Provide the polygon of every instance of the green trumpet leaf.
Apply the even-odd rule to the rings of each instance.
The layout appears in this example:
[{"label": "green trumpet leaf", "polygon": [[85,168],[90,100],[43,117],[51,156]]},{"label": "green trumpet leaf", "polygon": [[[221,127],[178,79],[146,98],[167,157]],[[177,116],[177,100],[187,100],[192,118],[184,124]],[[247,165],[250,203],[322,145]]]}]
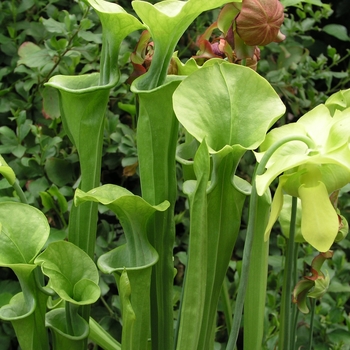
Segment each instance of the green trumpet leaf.
[{"label": "green trumpet leaf", "polygon": [[100,289],[98,285],[99,275],[94,261],[83,251],[72,243],[65,241],[59,241],[50,244],[44,252],[35,259],[35,263],[41,266],[43,273],[50,278],[50,286],[62,299],[78,305],[85,305],[94,303],[100,297]]},{"label": "green trumpet leaf", "polygon": [[[208,0],[204,2],[200,0],[179,1],[175,0],[166,0],[154,4],[144,1],[133,1],[132,6],[137,14],[148,28],[151,34],[155,47],[155,51],[152,59],[152,63],[149,72],[138,79],[138,88],[141,90],[152,89],[163,84],[166,77],[169,64],[177,43],[186,29],[202,12],[222,6],[229,1],[225,0]],[[241,2],[240,0],[235,2]]]},{"label": "green trumpet leaf", "polygon": [[[103,139],[103,125],[110,89],[118,83],[120,76],[118,60],[120,45],[123,39],[132,32],[145,27],[134,17],[127,13],[118,5],[102,0],[87,1],[96,11],[101,21],[103,29],[102,40],[101,64],[100,73],[77,76],[55,76],[50,79],[47,85],[58,89],[60,94],[60,107],[63,126],[72,143],[76,146],[79,156],[81,171],[81,189],[87,191],[99,185],[101,164],[101,158]],[[97,207],[94,203],[89,203],[77,209],[73,208],[70,214],[69,230],[68,237],[70,241],[84,250],[92,257],[94,253],[94,249],[96,233]]]},{"label": "green trumpet leaf", "polygon": [[[48,338],[46,328],[45,330],[44,318],[46,307],[47,296],[41,294],[37,294],[32,290],[24,289],[25,293],[21,292],[12,297],[9,304],[0,308],[0,319],[12,322],[16,335],[22,350],[44,350],[48,349]],[[27,284],[31,283],[33,279],[28,276]]]},{"label": "green trumpet leaf", "polygon": [[0,310],[0,319],[11,321],[16,333],[19,342],[23,350],[43,350],[48,348],[48,340],[43,318],[45,313],[47,297],[37,290],[34,275],[34,270],[36,267],[34,260],[45,244],[48,238],[50,230],[47,220],[44,214],[35,208],[25,204],[12,202],[1,202],[0,207],[0,266],[12,268],[19,280],[22,290],[23,291],[13,297],[8,305],[4,305]]},{"label": "green trumpet leaf", "polygon": [[0,266],[4,266],[11,267],[15,265],[26,264],[33,264],[34,259],[43,247],[49,236],[50,228],[46,218],[44,214],[35,208],[26,204],[11,202],[2,202],[0,205],[0,225],[1,229],[0,238]]},{"label": "green trumpet leaf", "polygon": [[[181,123],[200,143],[205,136],[211,152],[218,152],[228,145],[241,149],[255,149],[263,142],[267,131],[273,124],[285,112],[285,107],[276,93],[267,81],[251,69],[246,67],[223,62],[212,66],[202,68],[185,79],[176,90],[173,97],[175,114]],[[241,89],[243,83],[245,88]]]},{"label": "green trumpet leaf", "polygon": [[124,38],[131,33],[137,30],[145,28],[137,18],[127,13],[122,7],[117,4],[102,0],[85,0],[88,4],[92,6],[97,13],[103,26],[102,39],[101,66],[100,85],[113,85],[119,80],[120,74],[118,64],[120,46]]},{"label": "green trumpet leaf", "polygon": [[139,196],[136,196],[129,191],[121,187],[113,185],[105,185],[94,189],[86,193],[78,189],[76,191],[74,201],[77,206],[87,201],[91,201],[98,202],[106,206],[116,214],[122,225],[124,230],[127,242],[125,245],[119,247],[114,250],[103,255],[98,261],[99,268],[106,273],[111,273],[117,271],[122,271],[125,269],[137,269],[155,264],[158,258],[158,254],[150,244],[146,234],[147,224],[150,217],[157,211],[164,211],[170,206],[167,201],[155,206],[149,204]]},{"label": "green trumpet leaf", "polygon": [[89,332],[89,325],[82,317],[75,313],[73,317],[72,322],[74,322],[74,327],[75,333],[71,335],[67,329],[67,320],[66,313],[64,308],[59,308],[49,311],[46,315],[46,325],[52,332],[52,344],[53,350],[69,349],[72,350],[81,350],[83,342],[88,336]]},{"label": "green trumpet leaf", "polygon": [[[124,303],[123,308],[123,324],[127,328],[123,329],[122,350],[146,349],[148,343],[150,316],[150,289],[152,266],[158,262],[158,253],[150,243],[147,236],[149,220],[156,212],[163,212],[169,208],[169,202],[165,201],[157,205],[150,205],[142,198],[121,187],[113,185],[105,185],[86,192],[77,189],[74,200],[76,205],[80,205],[87,201],[101,202],[116,214],[124,230],[126,243],[101,256],[97,263],[101,271],[114,274]],[[123,271],[127,271],[127,278],[123,275]]]}]

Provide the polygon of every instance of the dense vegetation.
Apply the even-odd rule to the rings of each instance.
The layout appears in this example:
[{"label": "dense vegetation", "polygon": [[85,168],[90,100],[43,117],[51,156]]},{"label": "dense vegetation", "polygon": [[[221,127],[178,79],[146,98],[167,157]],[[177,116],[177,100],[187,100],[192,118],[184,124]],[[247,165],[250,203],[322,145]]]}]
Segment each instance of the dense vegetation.
[{"label": "dense vegetation", "polygon": [[[66,238],[68,216],[75,188],[79,186],[79,166],[77,153],[63,130],[60,114],[57,91],[44,85],[55,74],[76,75],[98,71],[101,46],[101,25],[95,12],[81,1],[57,0],[2,0],[0,7],[0,153],[15,172],[25,192],[28,202],[44,212],[51,226],[50,242]],[[347,0],[329,2],[285,0],[287,7],[282,31],[287,39],[281,43],[272,43],[262,49],[257,71],[270,82],[288,108],[278,125],[295,121],[307,111],[324,102],[333,93],[350,87],[350,37],[347,32],[350,9]],[[123,42],[119,57],[122,75],[118,84],[111,92],[105,119],[101,182],[121,185],[136,194],[140,194],[137,155],[135,96],[129,90],[133,67],[130,61],[130,54],[135,49],[139,36],[135,33]],[[335,245],[333,259],[327,262],[327,270],[332,278],[327,294],[316,304],[313,345],[315,349],[346,349],[350,347],[350,301],[349,272],[350,237]],[[278,315],[285,240],[277,224],[271,236],[265,334],[265,349],[273,349],[279,329]],[[183,177],[178,167],[178,198],[176,206],[176,245],[174,249],[176,274],[174,288],[174,307],[176,315],[187,256],[189,221],[188,202],[182,191]],[[118,340],[121,336],[120,302],[113,277],[101,274],[100,285],[103,297],[91,308],[93,317]],[[96,257],[125,242],[123,232],[113,213],[100,206]],[[201,14],[178,43],[178,55],[182,60],[197,54],[196,38],[217,18],[218,10]],[[240,234],[227,276],[228,288],[232,301],[236,295],[247,219],[244,215]],[[0,268],[0,306],[5,305],[20,288],[11,270]],[[9,323],[2,322],[0,326],[0,350],[16,349],[17,345],[13,329]],[[309,245],[300,245],[298,267],[302,276],[307,273],[315,252]],[[350,221],[350,185],[340,190],[339,207],[343,215]],[[307,344],[310,315],[299,317],[298,330],[298,346]],[[250,153],[240,163],[239,170],[249,181],[254,167],[254,158]],[[0,201],[17,200],[6,179],[0,179]],[[228,340],[222,311],[219,306],[219,326],[216,336],[218,346]],[[128,1],[117,2],[131,13],[132,9]],[[184,137],[180,129],[179,142]]]}]

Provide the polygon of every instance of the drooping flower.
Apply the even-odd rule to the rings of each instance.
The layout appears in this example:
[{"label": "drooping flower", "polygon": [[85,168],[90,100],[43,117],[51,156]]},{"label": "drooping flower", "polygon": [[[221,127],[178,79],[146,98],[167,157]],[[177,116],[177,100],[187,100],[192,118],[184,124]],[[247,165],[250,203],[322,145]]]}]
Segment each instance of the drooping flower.
[{"label": "drooping flower", "polygon": [[301,201],[301,233],[305,240],[322,253],[328,251],[335,240],[339,230],[339,217],[329,198],[331,193],[341,188],[350,182],[350,150],[349,146],[350,124],[350,107],[341,110],[335,109],[333,115],[327,104],[318,106],[303,116],[295,123],[286,125],[272,130],[267,136],[260,148],[261,152],[256,154],[258,161],[262,158],[263,154],[277,141],[287,137],[305,137],[309,140],[308,145],[301,141],[291,141],[284,144],[275,151],[267,163],[265,173],[256,177],[257,194],[262,195],[275,178],[282,174],[279,178],[279,184],[275,193],[272,205],[270,218],[265,237],[267,239],[274,223],[277,219],[282,208],[284,193],[295,197],[299,197]]},{"label": "drooping flower", "polygon": [[319,299],[326,293],[329,286],[330,281],[330,277],[327,271],[324,274],[321,269],[321,268],[325,260],[332,258],[333,254],[332,250],[327,252],[318,254],[313,260],[311,264],[311,276],[304,276],[302,280],[297,283],[293,291],[293,302],[296,303],[300,311],[305,314],[309,312],[307,305],[306,298],[309,297]]},{"label": "drooping flower", "polygon": [[238,34],[245,43],[246,45],[253,46],[263,46],[273,42],[280,42],[286,37],[280,32],[280,28],[284,20],[284,10],[283,6],[279,0],[243,0],[241,10],[236,19],[236,29]]}]

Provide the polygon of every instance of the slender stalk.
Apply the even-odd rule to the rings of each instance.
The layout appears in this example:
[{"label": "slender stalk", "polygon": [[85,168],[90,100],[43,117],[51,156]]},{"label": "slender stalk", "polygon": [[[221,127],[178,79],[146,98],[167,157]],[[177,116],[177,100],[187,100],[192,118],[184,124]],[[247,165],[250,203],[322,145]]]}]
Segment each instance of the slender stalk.
[{"label": "slender stalk", "polygon": [[255,182],[252,189],[250,201],[249,210],[248,228],[243,252],[242,265],[242,270],[238,293],[235,306],[234,313],[232,328],[227,345],[226,350],[233,350],[235,347],[237,342],[241,321],[244,302],[248,281],[250,258],[253,241],[255,225],[257,213],[257,202],[258,196],[256,191]]},{"label": "slender stalk", "polygon": [[221,293],[221,298],[223,306],[225,319],[226,325],[226,327],[228,331],[229,332],[232,327],[232,316],[233,310],[232,310],[230,298],[227,285],[227,276],[222,286]]},{"label": "slender stalk", "polygon": [[[292,306],[292,311],[291,318],[293,322],[291,329],[291,335],[290,340],[291,338],[291,349],[293,350],[295,345],[295,338],[297,326],[299,311],[299,309],[293,305]],[[294,266],[293,270],[294,272],[292,275],[292,286],[295,286],[297,282],[298,274],[297,264],[298,254],[298,250],[299,244],[295,243],[294,253],[294,257],[293,262],[294,260]]]},{"label": "slender stalk", "polygon": [[311,316],[310,325],[309,337],[308,346],[308,350],[312,350],[313,336],[314,320],[315,312],[315,308],[316,300],[315,298],[311,298],[311,313],[310,318]]},{"label": "slender stalk", "polygon": [[20,201],[25,204],[29,204],[28,203],[27,199],[22,189],[19,184],[18,180],[16,178],[16,181],[12,184],[14,185],[12,185],[16,192],[19,197]]},{"label": "slender stalk", "polygon": [[90,330],[89,335],[89,339],[90,339],[105,350],[121,350],[121,344],[118,342],[105,330],[92,318],[90,316],[89,323],[89,328]]},{"label": "slender stalk", "polygon": [[281,325],[279,343],[279,349],[288,350],[292,350],[291,344],[294,344],[294,339],[292,339],[292,322],[291,318],[292,310],[292,282],[294,279],[293,275],[294,265],[294,251],[295,245],[294,241],[295,233],[295,228],[297,205],[297,198],[293,196],[292,205],[291,215],[290,230],[290,235],[287,241],[287,247],[285,265],[284,274],[284,278],[282,294],[281,307]]},{"label": "slender stalk", "polygon": [[258,197],[257,219],[251,254],[252,258],[250,262],[249,270],[248,283],[244,307],[244,349],[249,350],[260,350],[262,346],[264,331],[264,321],[266,294],[268,264],[269,242],[264,240],[265,227],[266,227],[268,221],[270,208],[270,198],[265,198],[263,197]]}]

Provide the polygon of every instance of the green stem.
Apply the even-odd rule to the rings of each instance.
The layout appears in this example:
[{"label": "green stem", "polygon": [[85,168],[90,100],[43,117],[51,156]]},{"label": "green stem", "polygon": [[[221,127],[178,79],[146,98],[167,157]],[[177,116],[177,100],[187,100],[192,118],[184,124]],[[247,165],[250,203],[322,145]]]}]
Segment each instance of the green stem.
[{"label": "green stem", "polygon": [[293,197],[292,202],[291,218],[290,227],[290,235],[287,241],[287,246],[283,287],[282,293],[281,306],[281,323],[279,343],[279,349],[287,350],[291,350],[294,343],[294,339],[292,339],[292,324],[291,320],[292,308],[292,284],[294,280],[294,251],[295,245],[294,241],[295,233],[295,228],[297,205],[297,197]]},{"label": "green stem", "polygon": [[28,204],[28,202],[26,197],[22,189],[19,184],[18,180],[16,179],[12,186],[15,190],[20,199],[21,202],[25,204]]},{"label": "green stem", "polygon": [[255,182],[254,183],[251,195],[249,209],[250,216],[249,214],[247,233],[244,248],[242,262],[242,270],[236,302],[234,311],[234,315],[232,327],[227,345],[226,350],[232,350],[235,348],[237,341],[240,327],[245,296],[247,287],[249,271],[250,259],[251,251],[253,243],[254,232],[256,219],[257,215],[257,202],[258,196],[256,191]]},{"label": "green stem", "polygon": [[227,331],[228,329],[229,331],[232,327],[232,315],[233,311],[231,306],[231,302],[227,286],[228,280],[227,275],[222,286],[221,293],[221,298],[223,306],[225,319]]},{"label": "green stem", "polygon": [[270,196],[266,195],[262,197],[258,197],[257,216],[255,226],[256,227],[254,235],[251,253],[251,258],[249,269],[248,283],[244,306],[244,349],[249,350],[260,350],[262,346],[264,331],[264,322],[267,280],[268,266],[269,241],[264,241],[264,235],[269,216],[270,208]]},{"label": "green stem", "polygon": [[[292,311],[291,318],[293,322],[291,329],[291,338],[290,336],[291,342],[291,349],[293,350],[294,348],[295,342],[295,338],[297,326],[299,311],[299,309],[292,304]],[[298,256],[298,249],[299,245],[295,242],[294,252],[294,256],[293,260],[294,264],[293,270],[294,272],[292,275],[292,286],[295,286],[297,282],[298,276],[297,262]]]},{"label": "green stem", "polygon": [[121,350],[121,344],[118,342],[105,330],[92,318],[90,316],[89,323],[89,328],[90,330],[89,335],[89,339],[90,339],[99,346],[103,348],[105,350]]},{"label": "green stem", "polygon": [[310,318],[311,316],[310,324],[309,337],[308,346],[308,350],[312,350],[313,336],[314,320],[315,312],[315,308],[316,300],[315,298],[311,298],[311,313]]},{"label": "green stem", "polygon": [[256,227],[257,205],[257,197],[255,182],[255,176],[260,175],[263,173],[268,161],[275,151],[284,144],[291,141],[300,141],[305,143],[311,149],[315,147],[315,146],[312,140],[306,136],[298,135],[291,135],[276,142],[266,151],[257,168],[256,173],[253,178],[253,184],[250,202],[249,212],[250,214],[248,221],[248,226],[246,240],[243,253],[241,280],[240,283],[237,297],[232,328],[226,349],[231,350],[235,348],[238,337],[239,330],[241,322],[244,301],[247,287],[251,253],[253,242],[253,237]]}]

